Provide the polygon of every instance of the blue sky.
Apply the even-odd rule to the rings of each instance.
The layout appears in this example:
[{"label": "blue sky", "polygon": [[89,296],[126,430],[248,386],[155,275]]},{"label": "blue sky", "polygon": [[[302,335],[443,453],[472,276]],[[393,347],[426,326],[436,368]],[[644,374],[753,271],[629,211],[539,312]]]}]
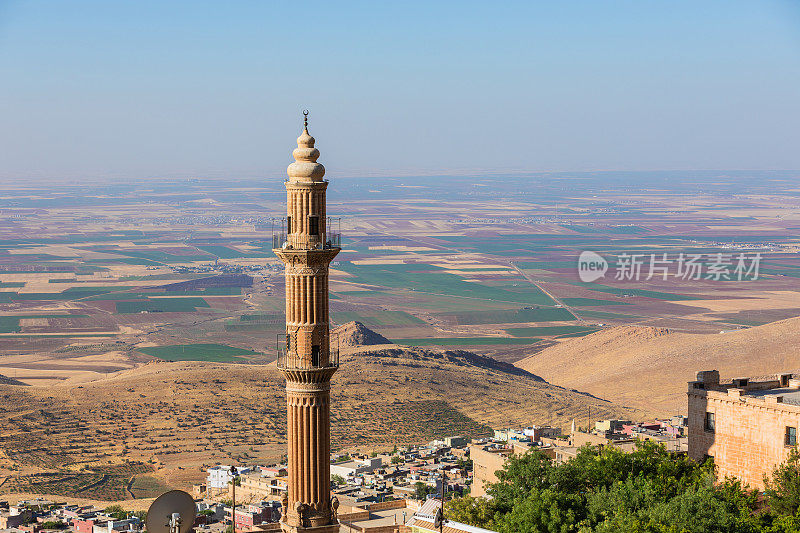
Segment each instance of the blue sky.
[{"label": "blue sky", "polygon": [[0,1],[0,112],[0,179],[74,180],[197,176],[227,178],[282,176],[299,129],[301,108],[311,109],[311,129],[330,174],[363,176],[528,171],[687,169],[800,169],[797,126],[800,121],[800,2],[794,0],[724,1],[406,2],[141,1]]}]

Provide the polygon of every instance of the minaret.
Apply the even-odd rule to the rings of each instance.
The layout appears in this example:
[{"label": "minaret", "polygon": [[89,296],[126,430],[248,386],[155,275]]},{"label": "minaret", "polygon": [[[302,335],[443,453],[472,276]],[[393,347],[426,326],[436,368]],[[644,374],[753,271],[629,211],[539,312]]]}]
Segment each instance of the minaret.
[{"label": "minaret", "polygon": [[282,233],[273,236],[273,250],[285,265],[286,295],[286,326],[285,343],[279,341],[278,368],[286,378],[288,461],[289,482],[281,525],[283,532],[338,532],[338,522],[335,516],[336,502],[332,501],[330,490],[330,381],[338,366],[338,349],[331,351],[329,320],[328,287],[329,264],[339,251],[339,235],[330,234],[326,220],[326,190],[329,183],[323,179],[325,168],[317,162],[320,153],[314,146],[315,140],[308,132],[308,112],[304,110],[304,129],[293,152],[294,162],[287,168],[287,215]]}]

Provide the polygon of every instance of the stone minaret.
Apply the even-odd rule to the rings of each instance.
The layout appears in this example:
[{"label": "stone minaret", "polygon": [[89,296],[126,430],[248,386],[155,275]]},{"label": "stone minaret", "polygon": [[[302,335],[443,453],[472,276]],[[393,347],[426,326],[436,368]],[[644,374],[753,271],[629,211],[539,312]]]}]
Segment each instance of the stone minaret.
[{"label": "stone minaret", "polygon": [[323,179],[325,172],[324,166],[316,162],[320,154],[314,146],[315,140],[308,132],[307,112],[304,112],[304,129],[297,141],[298,146],[293,152],[294,162],[287,168],[287,215],[283,233],[273,237],[274,252],[285,263],[286,297],[286,333],[285,346],[279,346],[278,367],[287,381],[288,494],[284,498],[284,511],[280,526],[284,532],[339,532],[335,512],[337,503],[332,501],[330,490],[330,379],[338,367],[338,350],[331,350],[329,321],[328,286],[329,264],[340,250],[338,236],[328,233],[326,219],[326,189],[329,183]]}]

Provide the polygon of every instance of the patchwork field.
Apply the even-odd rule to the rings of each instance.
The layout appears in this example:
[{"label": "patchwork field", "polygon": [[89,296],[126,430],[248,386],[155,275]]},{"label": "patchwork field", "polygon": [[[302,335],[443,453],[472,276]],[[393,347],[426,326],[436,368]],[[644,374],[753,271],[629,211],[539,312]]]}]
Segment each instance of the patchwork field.
[{"label": "patchwork field", "polygon": [[[331,267],[331,307],[334,323],[358,320],[388,338],[416,345],[468,346],[511,362],[574,336],[621,324],[647,324],[689,332],[711,332],[763,324],[800,315],[800,200],[788,185],[797,177],[775,173],[672,173],[545,175],[437,179],[385,178],[378,189],[365,190],[358,179],[339,178],[329,192],[329,212],[340,216],[344,248]],[[158,347],[216,344],[244,351],[231,356],[258,362],[270,361],[283,323],[283,269],[271,252],[271,229],[284,210],[281,179],[231,183],[202,181],[41,189],[31,186],[7,187],[0,199],[0,345],[1,353],[34,355],[37,361],[49,361],[54,353],[101,354],[93,345],[144,355]],[[608,263],[606,274],[586,283],[578,277],[578,256],[587,250],[601,255]],[[31,383],[60,378],[12,366],[0,360],[0,373],[24,375]],[[204,359],[204,350],[195,350],[187,357]],[[626,256],[635,264],[625,271]]]}]

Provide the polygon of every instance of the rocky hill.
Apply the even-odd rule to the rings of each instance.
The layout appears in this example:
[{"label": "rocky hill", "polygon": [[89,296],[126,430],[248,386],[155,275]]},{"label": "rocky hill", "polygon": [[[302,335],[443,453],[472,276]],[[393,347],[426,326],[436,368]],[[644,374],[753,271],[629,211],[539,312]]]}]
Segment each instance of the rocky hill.
[{"label": "rocky hill", "polygon": [[335,328],[331,334],[338,336],[340,348],[349,348],[363,346],[393,344],[387,338],[373,331],[360,322],[356,321],[352,321]]},{"label": "rocky hill", "polygon": [[800,317],[737,331],[709,334],[676,333],[660,328],[629,326],[611,328],[547,348],[539,353],[514,363],[519,367],[542,377],[551,383],[579,389],[625,405],[637,407],[653,414],[668,415],[686,411],[686,381],[693,380],[697,370],[718,369],[723,377],[754,376],[800,370]]}]

